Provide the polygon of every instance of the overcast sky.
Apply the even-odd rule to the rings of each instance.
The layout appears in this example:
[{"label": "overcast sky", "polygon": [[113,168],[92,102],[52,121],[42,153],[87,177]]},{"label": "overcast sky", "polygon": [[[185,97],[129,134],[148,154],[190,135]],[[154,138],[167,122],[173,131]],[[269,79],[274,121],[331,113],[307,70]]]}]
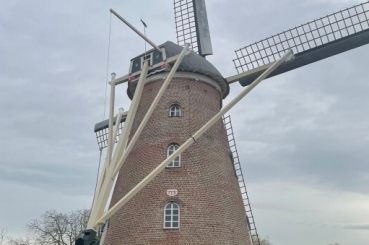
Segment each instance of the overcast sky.
[{"label": "overcast sky", "polygon": [[[65,211],[90,207],[95,183],[99,153],[93,129],[94,124],[103,119],[109,33],[110,8],[114,9],[136,26],[142,28],[140,17],[148,24],[147,34],[157,45],[169,40],[176,42],[172,1],[112,1],[65,1],[27,1],[13,0],[0,2],[0,156],[0,229],[6,227],[10,235],[24,235],[25,224],[50,209]],[[293,245],[324,245],[335,242],[345,245],[367,245],[369,241],[369,89],[368,80],[369,46],[360,48],[265,81],[231,111],[235,135],[258,232],[263,237],[267,235],[274,244]],[[214,53],[209,59],[225,77],[237,73],[233,66],[234,50],[279,32],[363,1],[349,0],[266,0],[252,1],[206,0]],[[113,16],[112,25],[109,74],[114,71],[120,76],[127,74],[130,59],[144,51],[144,41]],[[130,103],[123,84],[118,90],[117,104],[128,110]],[[238,83],[231,85],[231,92],[224,104],[242,90]]]}]

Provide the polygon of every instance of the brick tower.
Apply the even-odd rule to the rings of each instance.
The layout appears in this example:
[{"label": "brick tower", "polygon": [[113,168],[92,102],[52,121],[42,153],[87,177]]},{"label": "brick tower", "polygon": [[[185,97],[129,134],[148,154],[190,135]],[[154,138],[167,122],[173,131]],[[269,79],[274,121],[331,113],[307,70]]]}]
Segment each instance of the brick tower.
[{"label": "brick tower", "polygon": [[[172,245],[177,244],[235,244],[251,245],[243,202],[229,149],[228,139],[222,121],[220,120],[195,143],[177,158],[172,163],[110,219],[105,241],[105,245],[140,244]],[[119,173],[111,202],[112,206],[146,176],[170,154],[221,109],[222,99],[227,96],[229,89],[228,84],[214,66],[201,56],[192,52],[182,62],[163,96]],[[133,135],[155,97],[168,73],[169,67],[165,67],[160,70],[149,71],[130,137]],[[162,60],[181,53],[182,47],[169,41],[159,47],[164,50]],[[158,57],[152,49],[147,54],[134,58],[131,63],[131,73],[145,59],[149,59],[152,65]],[[132,81],[126,93],[132,98],[136,84]]]}]

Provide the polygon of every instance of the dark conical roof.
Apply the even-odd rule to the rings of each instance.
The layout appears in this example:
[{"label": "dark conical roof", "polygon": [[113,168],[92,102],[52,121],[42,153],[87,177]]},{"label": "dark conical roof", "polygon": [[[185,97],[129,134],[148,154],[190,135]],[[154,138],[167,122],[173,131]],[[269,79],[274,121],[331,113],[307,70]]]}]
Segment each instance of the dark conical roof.
[{"label": "dark conical roof", "polygon": [[[207,60],[203,57],[192,51],[191,53],[184,58],[176,71],[180,71],[196,73],[209,77],[217,81],[221,88],[222,92],[222,97],[224,98],[228,95],[229,91],[229,85],[218,70]],[[180,54],[183,49],[184,48],[170,41],[168,41],[158,47],[163,48],[164,46],[166,54],[166,58],[172,57]],[[132,98],[132,90],[136,86],[129,86],[127,92],[130,98]],[[147,51],[147,54],[155,50]],[[133,60],[145,54],[136,57],[131,60]]]}]

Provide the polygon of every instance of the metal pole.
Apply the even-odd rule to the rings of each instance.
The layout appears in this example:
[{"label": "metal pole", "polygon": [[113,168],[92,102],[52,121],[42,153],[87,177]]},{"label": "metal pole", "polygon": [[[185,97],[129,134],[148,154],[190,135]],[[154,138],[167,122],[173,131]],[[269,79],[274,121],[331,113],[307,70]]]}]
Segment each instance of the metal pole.
[{"label": "metal pole", "polygon": [[219,120],[226,113],[238,102],[245,96],[254,88],[266,77],[281,64],[291,55],[293,54],[290,49],[283,57],[270,67],[254,81],[251,85],[246,88],[227,105],[214,116],[190,138],[183,144],[172,154],[165,160],[159,165],[147,176],[138,184],[110,209],[101,217],[95,225],[95,228],[99,226],[104,224],[106,220],[116,213],[121,207],[131,199],[143,188],[153,179],[172,161],[183,152],[196,141],[199,137]]},{"label": "metal pole", "polygon": [[149,39],[143,34],[133,26],[126,20],[116,12],[112,9],[110,9],[111,14],[112,13],[123,22],[135,32],[145,40],[153,47],[161,53],[162,53],[162,50]]},{"label": "metal pole", "polygon": [[178,67],[182,61],[185,55],[186,56],[189,52],[189,44],[186,44],[176,62],[172,68],[165,81],[161,87],[159,91],[151,105],[149,109],[139,126],[134,135],[130,141],[129,144],[124,152],[122,157],[119,159],[118,164],[115,168],[113,174],[114,177],[117,174],[124,163],[129,154],[141,133],[147,122],[151,116],[158,103],[165,91],[167,87],[175,73]]}]

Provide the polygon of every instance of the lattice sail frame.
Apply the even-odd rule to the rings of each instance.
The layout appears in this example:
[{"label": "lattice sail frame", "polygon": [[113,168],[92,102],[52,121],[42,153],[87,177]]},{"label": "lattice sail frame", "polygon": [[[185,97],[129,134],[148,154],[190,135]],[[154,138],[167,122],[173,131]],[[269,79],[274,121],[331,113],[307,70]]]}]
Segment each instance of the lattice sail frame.
[{"label": "lattice sail frame", "polygon": [[[108,128],[105,128],[95,132],[96,134],[97,143],[100,151],[107,147],[108,141]],[[124,123],[125,122],[121,122],[119,125],[116,139],[115,143],[117,143],[119,140],[120,135],[121,135]]]},{"label": "lattice sail frame", "polygon": [[235,51],[237,58],[233,60],[238,73],[242,73],[276,61],[288,50],[292,49],[295,54],[301,53],[320,46],[340,39],[350,35],[364,31],[369,29],[369,1],[362,3],[354,6],[334,13],[283,32],[244,47]]},{"label": "lattice sail frame", "polygon": [[234,135],[232,123],[230,115],[223,115],[223,122],[224,128],[227,134],[227,137],[229,142],[230,152],[232,155],[234,162],[233,162],[235,173],[237,177],[240,190],[242,196],[243,202],[245,209],[247,221],[247,225],[250,237],[253,245],[260,245],[260,241],[256,226],[255,221],[250,202],[243,174],[236,143]]},{"label": "lattice sail frame", "polygon": [[191,48],[194,52],[198,53],[197,31],[196,28],[195,12],[193,2],[193,0],[174,0],[174,12],[175,22],[177,37],[177,41],[178,45],[183,46],[187,43],[191,44]]}]

